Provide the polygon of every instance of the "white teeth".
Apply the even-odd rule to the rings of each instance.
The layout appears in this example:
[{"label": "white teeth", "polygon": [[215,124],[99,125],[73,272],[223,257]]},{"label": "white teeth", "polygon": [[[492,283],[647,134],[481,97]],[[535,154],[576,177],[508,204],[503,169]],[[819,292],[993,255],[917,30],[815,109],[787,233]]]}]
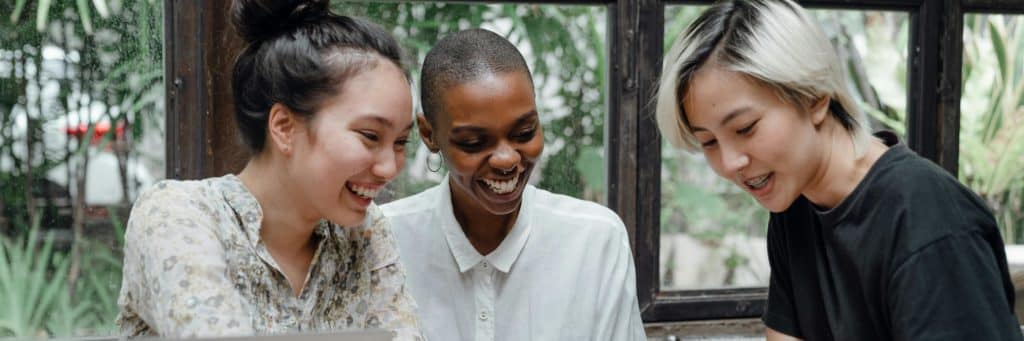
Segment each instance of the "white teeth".
[{"label": "white teeth", "polygon": [[486,179],[482,179],[491,189],[493,191],[498,194],[504,194],[512,192],[515,189],[518,182],[518,177],[516,177],[507,181],[497,181]]},{"label": "white teeth", "polygon": [[771,173],[769,173],[756,178],[745,181],[745,184],[755,189],[759,189],[765,186],[768,182],[769,176],[770,178]]},{"label": "white teeth", "polygon": [[365,198],[372,199],[380,192],[383,187],[379,187],[373,188],[359,186],[357,185],[350,184],[346,187],[356,194],[360,196]]}]

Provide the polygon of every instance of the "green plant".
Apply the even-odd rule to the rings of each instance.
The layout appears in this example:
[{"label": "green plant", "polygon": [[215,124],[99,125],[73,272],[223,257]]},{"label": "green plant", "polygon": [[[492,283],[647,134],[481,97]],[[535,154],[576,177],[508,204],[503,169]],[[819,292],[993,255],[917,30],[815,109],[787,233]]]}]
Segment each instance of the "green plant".
[{"label": "green plant", "polygon": [[1,236],[0,245],[4,245],[0,252],[0,301],[5,302],[0,309],[0,335],[11,336],[35,336],[44,330],[47,321],[57,304],[68,295],[64,279],[69,263],[68,259],[53,249],[53,235],[48,233],[40,247],[38,243],[39,220],[37,219],[29,230],[20,240],[12,240]]},{"label": "green plant", "polygon": [[109,335],[114,333],[114,319],[118,313],[117,296],[120,289],[121,263],[118,247],[84,239],[80,240],[90,252],[85,253],[83,263],[89,271],[84,272],[82,280],[77,282],[74,298],[68,288],[66,278],[70,262],[67,251],[55,249],[53,234],[49,232],[40,243],[38,219],[19,240],[0,236],[0,301],[5,302],[0,308],[0,336],[29,337],[44,335],[63,337],[100,334]]},{"label": "green plant", "polygon": [[960,148],[960,179],[973,189],[993,207],[1004,238],[1007,243],[1024,243],[1024,180],[1024,145],[1024,37],[1024,20],[1005,16],[985,15],[968,15],[965,20],[964,40],[963,91],[961,106]]}]

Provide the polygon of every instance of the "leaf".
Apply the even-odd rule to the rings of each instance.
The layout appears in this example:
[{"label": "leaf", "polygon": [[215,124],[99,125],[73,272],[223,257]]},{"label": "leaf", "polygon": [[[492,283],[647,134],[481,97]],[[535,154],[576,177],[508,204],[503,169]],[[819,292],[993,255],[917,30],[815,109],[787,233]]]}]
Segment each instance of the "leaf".
[{"label": "leaf", "polygon": [[10,20],[12,24],[16,24],[28,0],[16,0],[15,6],[10,16]]},{"label": "leaf", "polygon": [[36,30],[39,32],[44,32],[46,27],[49,11],[53,0],[39,0],[37,9],[36,14]]},{"label": "leaf", "polygon": [[107,1],[105,0],[93,0],[93,3],[96,8],[97,12],[100,16],[100,17],[105,19],[109,17],[110,15],[109,7],[107,5]]},{"label": "leaf", "polygon": [[993,20],[989,20],[989,26],[990,38],[994,48],[999,67],[1000,74],[1005,77],[1007,74],[1007,61],[1006,59],[1007,55],[1001,26],[997,25],[997,21]]},{"label": "leaf", "polygon": [[76,0],[76,6],[78,10],[80,19],[82,23],[84,31],[88,34],[92,34],[93,31],[92,22],[89,6],[86,0]]}]

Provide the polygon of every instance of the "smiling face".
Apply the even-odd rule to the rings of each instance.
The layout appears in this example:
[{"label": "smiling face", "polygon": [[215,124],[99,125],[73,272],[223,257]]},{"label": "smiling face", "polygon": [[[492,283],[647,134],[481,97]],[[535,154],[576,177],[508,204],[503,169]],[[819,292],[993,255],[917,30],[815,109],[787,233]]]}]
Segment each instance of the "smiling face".
[{"label": "smiling face", "polygon": [[432,124],[421,118],[420,129],[425,141],[433,151],[440,151],[448,164],[454,206],[462,210],[482,210],[494,215],[508,215],[516,212],[519,208],[523,192],[532,170],[544,147],[543,135],[534,99],[533,85],[528,75],[524,71],[485,75],[479,79],[449,87],[443,91],[443,108]]},{"label": "smiling face", "polygon": [[374,67],[346,80],[341,93],[327,99],[308,123],[300,126],[293,141],[294,151],[287,165],[290,177],[294,179],[297,191],[306,201],[306,205],[313,210],[309,213],[344,226],[353,226],[362,222],[372,198],[399,173],[404,161],[404,150],[412,122],[412,104],[410,87],[401,70],[391,62],[380,59]]},{"label": "smiling face", "polygon": [[702,147],[703,154],[718,175],[735,183],[756,198],[762,206],[773,212],[783,212],[806,190],[823,164],[826,142],[819,128],[827,113],[827,99],[820,100],[808,108],[802,109],[781,99],[771,88],[756,82],[741,74],[707,65],[695,74],[684,97],[683,106],[689,126]]}]

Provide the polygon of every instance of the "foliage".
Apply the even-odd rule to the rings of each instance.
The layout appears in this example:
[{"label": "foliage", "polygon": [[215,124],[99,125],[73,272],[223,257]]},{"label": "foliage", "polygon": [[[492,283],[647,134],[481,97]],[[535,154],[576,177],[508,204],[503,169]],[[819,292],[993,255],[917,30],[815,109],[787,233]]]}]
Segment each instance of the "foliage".
[{"label": "foliage", "polygon": [[64,278],[67,272],[68,260],[54,252],[52,234],[46,237],[40,249],[36,243],[38,232],[38,219],[28,234],[18,241],[13,241],[6,238],[1,239],[3,247],[0,251],[0,296],[5,303],[0,318],[0,335],[13,336],[33,336],[45,325],[46,319],[54,310],[59,296],[67,295]]},{"label": "foliage", "polygon": [[66,278],[70,261],[67,252],[55,248],[53,233],[49,233],[40,241],[39,221],[37,219],[27,233],[16,240],[0,236],[0,301],[6,302],[0,309],[0,336],[31,337],[43,335],[67,337],[78,335],[93,335],[102,329],[112,334],[113,319],[117,312],[116,297],[120,281],[120,260],[107,246],[91,248],[96,251],[88,254],[86,263],[90,270],[86,275],[86,281],[79,281],[75,298],[68,289]]},{"label": "foliage", "polygon": [[[134,142],[154,132],[159,135],[163,124],[162,17],[163,3],[155,0],[121,1],[103,0],[0,1],[0,21],[0,201],[0,231],[5,234],[0,252],[0,303],[0,336],[70,336],[112,334],[121,275],[120,248],[124,234],[120,215],[134,185],[124,169],[129,160],[151,156],[136,147]],[[101,216],[88,216],[87,211],[103,211],[101,207],[85,207],[84,179],[91,158],[102,152],[116,154],[124,202],[108,208],[110,223]],[[107,133],[98,141],[91,139],[99,121],[109,122],[112,127],[127,126],[123,139]],[[64,137],[64,129],[81,125],[85,126],[83,139]],[[53,238],[57,235],[66,235],[72,229],[71,240]],[[53,178],[54,173],[64,174],[63,184]]]},{"label": "foliage", "polygon": [[1009,243],[1024,243],[1024,171],[1024,111],[1024,20],[1019,17],[1014,18],[991,15],[970,15],[965,18],[965,37],[974,37],[964,41],[963,92],[961,105],[960,150],[960,179],[973,189],[993,207],[1005,241]]}]

